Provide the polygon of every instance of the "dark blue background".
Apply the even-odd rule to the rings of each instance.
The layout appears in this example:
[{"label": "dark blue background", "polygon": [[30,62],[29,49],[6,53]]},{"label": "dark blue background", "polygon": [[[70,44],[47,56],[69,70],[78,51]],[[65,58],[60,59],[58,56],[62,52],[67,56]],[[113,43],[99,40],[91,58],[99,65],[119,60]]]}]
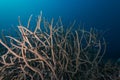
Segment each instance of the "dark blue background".
[{"label": "dark blue background", "polygon": [[90,29],[90,27],[94,27],[99,30],[107,31],[105,34],[105,35],[107,42],[107,52],[106,56],[110,58],[115,59],[120,58],[120,0],[0,0],[0,32],[2,29],[6,30],[8,29],[11,33],[12,31],[11,26],[17,27],[18,23],[18,16],[21,16],[21,20],[24,25],[28,24],[27,23],[28,17],[32,14],[36,17],[42,9],[43,15],[44,17],[49,18],[55,18],[55,20],[60,16],[61,16],[65,25],[67,25],[74,20],[78,21],[76,22],[81,22],[85,27],[86,29]]}]

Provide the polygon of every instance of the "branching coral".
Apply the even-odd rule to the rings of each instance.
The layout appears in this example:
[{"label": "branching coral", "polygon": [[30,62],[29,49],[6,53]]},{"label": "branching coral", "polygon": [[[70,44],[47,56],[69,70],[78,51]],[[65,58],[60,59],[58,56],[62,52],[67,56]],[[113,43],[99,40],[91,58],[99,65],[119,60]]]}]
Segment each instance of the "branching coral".
[{"label": "branching coral", "polygon": [[[29,29],[30,21],[32,17],[31,15],[29,19],[27,27],[24,27],[19,20],[20,26],[19,24],[18,28],[20,32],[20,39],[11,36],[7,36],[10,40],[10,44],[9,46],[5,44],[1,39],[0,42],[7,50],[8,51],[6,53],[0,56],[0,79],[3,80],[7,80],[9,77],[9,80],[17,80],[15,79],[24,80],[87,80],[96,75],[92,75],[91,72],[97,67],[101,60],[106,50],[106,44],[104,39],[99,39],[93,29],[89,30],[91,31],[86,31],[83,29],[77,28],[79,29],[72,30],[72,27],[74,27],[74,22],[68,29],[64,29],[61,19],[60,17],[55,25],[53,23],[53,18],[50,23],[46,21],[46,20],[42,18],[42,12],[38,17],[37,24],[34,31],[30,31]],[[41,25],[42,22],[45,25]]]}]

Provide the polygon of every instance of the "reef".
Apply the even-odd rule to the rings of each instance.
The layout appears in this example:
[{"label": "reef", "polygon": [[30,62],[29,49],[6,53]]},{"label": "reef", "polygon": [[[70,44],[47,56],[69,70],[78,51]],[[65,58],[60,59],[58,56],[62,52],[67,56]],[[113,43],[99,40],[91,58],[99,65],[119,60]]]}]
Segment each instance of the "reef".
[{"label": "reef", "polygon": [[19,19],[18,33],[18,37],[6,36],[5,38],[9,39],[8,43],[10,44],[6,44],[1,38],[0,43],[4,48],[5,49],[0,52],[4,51],[5,53],[0,55],[0,80],[119,80],[120,76],[119,70],[120,72],[120,70],[117,64],[115,66],[111,64],[107,63],[106,64],[102,63],[102,59],[106,51],[106,42],[104,38],[100,38],[95,30],[91,28],[89,31],[88,31],[83,28],[78,27],[77,29],[73,29],[75,22],[73,22],[67,29],[63,24],[61,19],[60,17],[56,23],[54,23],[54,19],[51,19],[51,21],[47,21],[46,19],[42,17],[42,12],[41,12],[37,20],[37,24],[34,30],[30,30],[30,23],[32,16],[29,18],[27,26],[25,28],[21,23]]}]

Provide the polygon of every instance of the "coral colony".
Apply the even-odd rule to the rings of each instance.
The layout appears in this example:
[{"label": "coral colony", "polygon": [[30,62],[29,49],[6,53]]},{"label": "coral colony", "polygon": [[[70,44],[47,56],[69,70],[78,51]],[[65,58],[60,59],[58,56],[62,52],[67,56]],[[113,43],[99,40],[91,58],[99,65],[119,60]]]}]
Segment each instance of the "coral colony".
[{"label": "coral colony", "polygon": [[109,66],[104,66],[102,67],[100,64],[105,53],[106,49],[106,43],[104,39],[105,38],[99,39],[99,37],[94,30],[95,29],[90,29],[90,32],[80,28],[74,29],[73,29],[75,22],[69,27],[66,29],[62,23],[61,19],[60,17],[56,23],[55,24],[53,19],[52,18],[50,22],[43,18],[42,17],[42,12],[41,12],[37,20],[37,24],[34,30],[32,32],[30,29],[30,22],[32,17],[31,15],[28,21],[28,24],[25,28],[21,23],[19,19],[18,33],[19,35],[18,37],[6,36],[7,40],[9,44],[6,44],[5,41],[1,40],[0,41],[1,46],[5,49],[2,51],[6,50],[6,52],[0,56],[0,80],[111,80],[115,79],[117,80],[117,72],[114,71],[114,75],[113,77],[112,73],[108,74],[106,70],[110,67],[112,70],[113,68]]}]

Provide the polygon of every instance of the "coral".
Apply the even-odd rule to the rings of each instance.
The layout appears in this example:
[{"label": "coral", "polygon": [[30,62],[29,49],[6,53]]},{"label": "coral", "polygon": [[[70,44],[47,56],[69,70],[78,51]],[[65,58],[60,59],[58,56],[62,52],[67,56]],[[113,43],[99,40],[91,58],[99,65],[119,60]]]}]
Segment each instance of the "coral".
[{"label": "coral", "polygon": [[73,23],[69,28],[65,29],[62,23],[61,18],[58,19],[58,23],[57,21],[55,25],[53,19],[52,19],[50,23],[42,17],[42,12],[38,17],[37,24],[33,32],[29,29],[32,16],[29,18],[27,27],[24,27],[19,20],[20,25],[18,26],[19,32],[19,38],[17,38],[10,36],[5,36],[10,39],[9,44],[10,45],[5,44],[1,39],[0,42],[6,50],[6,53],[2,54],[0,57],[0,80],[51,80],[89,80],[89,79],[93,80],[97,80],[100,74],[95,71],[98,71],[98,66],[101,61],[103,56],[104,56],[106,49],[106,43],[104,39],[99,39],[99,37],[93,29],[90,29],[90,31],[86,31],[86,30],[80,28],[73,30],[73,29],[75,22],[73,22]]}]

